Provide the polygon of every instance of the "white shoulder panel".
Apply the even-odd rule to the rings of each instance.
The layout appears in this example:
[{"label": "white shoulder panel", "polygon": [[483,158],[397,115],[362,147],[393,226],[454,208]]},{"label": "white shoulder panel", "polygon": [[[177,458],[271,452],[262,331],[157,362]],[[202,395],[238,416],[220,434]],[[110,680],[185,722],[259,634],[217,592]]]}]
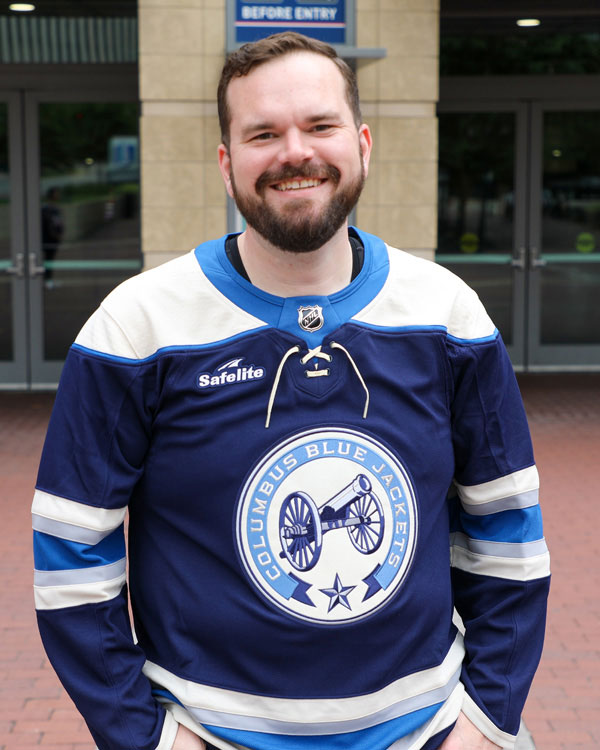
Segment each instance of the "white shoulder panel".
[{"label": "white shoulder panel", "polygon": [[192,252],[126,280],[111,293],[84,326],[74,343],[99,352],[126,358],[143,359],[166,347],[202,345],[229,338],[265,325],[262,321],[239,308],[223,295],[208,281],[196,259]]},{"label": "white shoulder panel", "polygon": [[452,336],[462,339],[471,340],[494,335],[495,327],[475,293],[462,280],[440,265],[417,257],[388,246],[390,271],[384,287],[374,300],[354,318],[370,325],[389,327],[417,326],[422,327],[442,326]]}]

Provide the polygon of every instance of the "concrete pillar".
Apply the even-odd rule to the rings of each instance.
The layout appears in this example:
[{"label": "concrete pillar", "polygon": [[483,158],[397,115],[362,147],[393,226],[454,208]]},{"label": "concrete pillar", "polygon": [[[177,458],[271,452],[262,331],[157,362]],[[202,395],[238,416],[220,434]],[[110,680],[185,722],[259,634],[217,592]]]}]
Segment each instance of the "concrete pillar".
[{"label": "concrete pillar", "polygon": [[363,117],[373,130],[374,147],[369,178],[357,210],[357,225],[380,236],[390,244],[427,258],[433,258],[437,240],[437,121],[435,109],[438,93],[439,0],[357,0],[357,47],[386,47],[387,57],[380,60],[360,60],[357,67]]},{"label": "concrete pillar", "polygon": [[224,59],[225,41],[225,0],[139,0],[139,60],[141,115],[142,246],[145,268],[152,267],[187,251],[200,242],[222,235],[226,230],[226,196],[216,159],[216,150],[220,140],[216,102],[216,87]]}]

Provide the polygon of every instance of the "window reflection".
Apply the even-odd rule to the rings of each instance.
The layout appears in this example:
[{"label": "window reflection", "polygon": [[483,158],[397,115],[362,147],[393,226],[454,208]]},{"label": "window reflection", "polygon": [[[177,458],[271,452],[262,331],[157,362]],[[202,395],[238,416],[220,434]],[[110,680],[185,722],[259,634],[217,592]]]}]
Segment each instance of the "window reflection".
[{"label": "window reflection", "polygon": [[547,112],[544,116],[543,207],[542,239],[544,253],[569,252],[586,254],[600,251],[600,144],[598,136],[600,132],[600,112]]},{"label": "window reflection", "polygon": [[541,340],[543,344],[600,344],[600,307],[598,303],[600,288],[600,145],[597,138],[600,128],[600,111],[559,111],[544,113],[543,169],[542,252],[547,264],[541,270]]},{"label": "window reflection", "polygon": [[512,315],[513,296],[511,259],[513,243],[514,219],[514,168],[515,116],[512,112],[490,112],[486,113],[440,113],[439,120],[438,246],[436,258],[476,290],[507,344],[513,342]]},{"label": "window reflection", "polygon": [[44,269],[44,354],[46,359],[62,359],[84,322],[112,288],[140,269],[138,108],[136,103],[53,103],[40,103],[41,184],[40,188],[42,253]]},{"label": "window reflection", "polygon": [[8,105],[0,102],[0,361],[9,361],[13,360],[12,305],[12,290],[11,277],[6,270],[12,265],[11,259],[10,226],[10,180],[8,154]]},{"label": "window reflection", "polygon": [[508,113],[442,113],[439,117],[439,198],[438,253],[457,253],[470,254],[490,252],[512,253],[513,240],[514,165],[515,114]]}]

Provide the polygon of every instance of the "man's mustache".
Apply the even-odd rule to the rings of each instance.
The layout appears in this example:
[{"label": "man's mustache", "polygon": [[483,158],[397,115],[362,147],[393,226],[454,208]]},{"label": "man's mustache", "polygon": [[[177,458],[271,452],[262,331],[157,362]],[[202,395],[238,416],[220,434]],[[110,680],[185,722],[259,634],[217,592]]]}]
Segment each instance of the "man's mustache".
[{"label": "man's mustache", "polygon": [[257,193],[262,193],[266,188],[275,183],[281,182],[294,179],[327,179],[332,181],[336,184],[340,182],[341,175],[340,171],[334,166],[326,164],[322,165],[306,164],[295,166],[287,165],[276,171],[267,171],[261,174],[257,180],[255,185]]}]

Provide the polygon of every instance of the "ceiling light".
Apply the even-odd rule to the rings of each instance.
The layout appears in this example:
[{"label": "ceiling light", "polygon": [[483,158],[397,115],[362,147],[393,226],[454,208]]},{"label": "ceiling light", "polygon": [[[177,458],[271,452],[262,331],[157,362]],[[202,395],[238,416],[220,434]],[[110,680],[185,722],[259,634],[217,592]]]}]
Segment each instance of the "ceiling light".
[{"label": "ceiling light", "polygon": [[516,21],[517,25],[521,27],[533,27],[538,26],[542,23],[539,19],[529,18],[521,19]]},{"label": "ceiling light", "polygon": [[35,10],[35,5],[31,3],[11,3],[9,6],[9,10],[17,12],[30,12]]}]

